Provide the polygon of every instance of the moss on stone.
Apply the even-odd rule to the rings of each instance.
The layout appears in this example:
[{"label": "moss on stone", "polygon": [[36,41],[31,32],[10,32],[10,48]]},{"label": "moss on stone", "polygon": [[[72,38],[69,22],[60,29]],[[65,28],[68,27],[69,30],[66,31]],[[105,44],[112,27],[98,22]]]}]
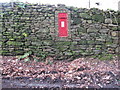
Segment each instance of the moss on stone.
[{"label": "moss on stone", "polygon": [[94,20],[97,22],[99,22],[103,23],[105,19],[105,17],[104,16],[100,14],[95,14],[97,15],[93,15],[92,18]]},{"label": "moss on stone", "polygon": [[43,45],[53,45],[54,42],[51,40],[42,40],[41,43],[42,41]]},{"label": "moss on stone", "polygon": [[79,35],[83,33],[86,33],[88,31],[83,27],[79,27],[77,30]]},{"label": "moss on stone", "polygon": [[22,42],[12,41],[8,41],[7,44],[10,45],[19,46],[25,44]]},{"label": "moss on stone", "polygon": [[75,25],[80,24],[82,22],[81,19],[82,18],[75,17],[73,18],[71,19],[73,19],[73,23],[71,24]]},{"label": "moss on stone", "polygon": [[111,54],[105,54],[107,55],[102,55],[98,58],[101,60],[109,60],[113,59],[113,56],[115,55]]},{"label": "moss on stone", "polygon": [[87,13],[81,13],[78,15],[82,18],[87,19],[91,19],[91,16]]},{"label": "moss on stone", "polygon": [[60,42],[56,42],[54,43],[58,46],[70,45],[72,43],[69,41],[58,41]]}]

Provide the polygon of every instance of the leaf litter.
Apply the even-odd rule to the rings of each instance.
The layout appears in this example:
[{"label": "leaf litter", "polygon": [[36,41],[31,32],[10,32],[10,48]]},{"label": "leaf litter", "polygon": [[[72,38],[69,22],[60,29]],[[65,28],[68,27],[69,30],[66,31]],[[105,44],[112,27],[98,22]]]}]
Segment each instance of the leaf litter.
[{"label": "leaf litter", "polygon": [[[0,69],[2,71],[3,87],[7,87],[4,85],[9,82],[5,81],[7,79],[13,80],[13,86],[11,85],[7,85],[11,87],[15,86],[14,80],[22,81],[24,83],[22,87],[34,87],[37,85],[37,87],[48,87],[52,86],[55,87],[54,85],[55,85],[58,87],[66,87],[88,88],[120,88],[120,84],[119,71],[118,65],[119,61],[118,60],[114,60],[102,61],[96,59],[90,58],[79,58],[72,61],[66,61],[68,60],[60,61],[54,61],[52,58],[52,62],[50,64],[45,62],[39,62],[33,61],[25,62],[22,60],[17,60],[17,58],[15,57],[8,57],[3,56],[5,57],[0,57],[2,66]],[[32,83],[36,83],[36,84],[32,84]],[[16,87],[20,87],[19,85]],[[44,84],[47,83],[49,84]],[[50,83],[51,85],[49,85]],[[51,84],[55,84],[53,85]],[[45,85],[42,85],[43,84]]]}]

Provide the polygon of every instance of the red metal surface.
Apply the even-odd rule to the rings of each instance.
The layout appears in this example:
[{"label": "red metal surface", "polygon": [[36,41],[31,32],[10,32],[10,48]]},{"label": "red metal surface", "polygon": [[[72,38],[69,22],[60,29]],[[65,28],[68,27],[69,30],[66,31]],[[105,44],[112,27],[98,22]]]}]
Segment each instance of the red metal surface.
[{"label": "red metal surface", "polygon": [[61,37],[67,37],[68,35],[68,14],[66,13],[59,13],[58,16],[58,28],[59,32],[58,30],[58,36]]}]

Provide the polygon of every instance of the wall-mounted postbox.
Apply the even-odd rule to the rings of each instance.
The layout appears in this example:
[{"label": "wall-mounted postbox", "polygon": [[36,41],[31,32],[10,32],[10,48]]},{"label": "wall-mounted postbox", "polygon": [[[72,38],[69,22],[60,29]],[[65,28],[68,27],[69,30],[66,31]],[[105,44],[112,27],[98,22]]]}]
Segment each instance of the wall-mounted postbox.
[{"label": "wall-mounted postbox", "polygon": [[67,37],[68,35],[68,14],[66,13],[58,13],[58,36],[61,37]]}]

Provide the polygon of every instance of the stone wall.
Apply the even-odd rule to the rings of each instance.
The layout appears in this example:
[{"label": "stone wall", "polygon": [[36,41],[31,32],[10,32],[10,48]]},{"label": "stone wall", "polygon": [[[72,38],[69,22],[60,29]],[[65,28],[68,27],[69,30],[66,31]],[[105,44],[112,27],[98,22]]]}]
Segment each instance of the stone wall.
[{"label": "stone wall", "polygon": [[[33,4],[18,2],[14,2],[16,3],[6,3],[0,4],[1,5],[0,10],[1,11],[0,16],[1,14],[0,21],[0,36],[1,52],[0,50],[1,55],[22,55],[26,52],[32,51],[34,55],[41,57],[42,59],[48,57],[46,56],[51,56],[56,58],[58,59],[62,59],[75,58],[83,56],[92,56],[100,58],[103,58],[104,55],[106,59],[113,57],[113,55],[117,55],[119,51],[120,47],[119,43],[120,27],[120,13],[112,10],[108,11],[105,11],[94,8],[88,9],[82,8],[70,7],[60,4],[57,6],[51,5],[37,4]],[[63,38],[59,40],[60,37],[57,36],[56,19],[55,15],[57,11],[61,11],[63,9],[69,11],[69,17],[70,15],[69,21],[70,27],[69,25],[70,37],[66,38],[62,37]]]}]

